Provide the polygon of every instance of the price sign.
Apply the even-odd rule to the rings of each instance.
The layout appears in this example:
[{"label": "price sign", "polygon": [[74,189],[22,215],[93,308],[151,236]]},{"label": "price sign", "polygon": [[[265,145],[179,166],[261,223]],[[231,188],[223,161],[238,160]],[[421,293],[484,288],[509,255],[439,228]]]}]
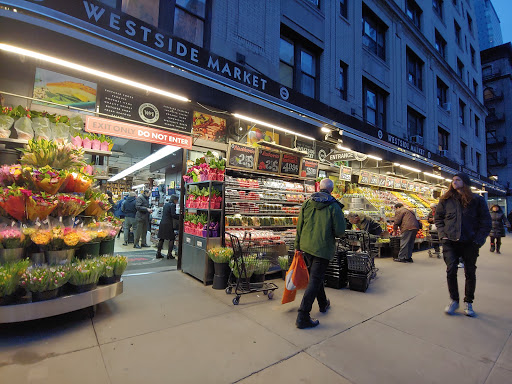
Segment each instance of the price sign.
[{"label": "price sign", "polygon": [[386,176],[386,187],[389,188],[393,188],[394,186],[394,178],[390,176]]},{"label": "price sign", "polygon": [[402,179],[401,182],[401,189],[403,190],[407,190],[408,185],[408,181],[406,179]]},{"label": "price sign", "polygon": [[401,189],[401,185],[402,179],[400,178],[395,178],[394,181],[394,189]]},{"label": "price sign", "polygon": [[414,191],[415,193],[419,193],[421,190],[421,184],[415,183],[414,187]]},{"label": "price sign", "polygon": [[386,185],[386,176],[384,175],[379,175],[379,179],[378,184],[380,187],[385,187]]},{"label": "price sign", "polygon": [[340,169],[340,173],[339,178],[340,180],[349,181],[350,183],[352,174],[352,169],[351,167],[341,166]]},{"label": "price sign", "polygon": [[300,176],[302,177],[309,178],[317,178],[319,165],[318,161],[310,159],[304,158],[303,157],[301,164],[301,172]]},{"label": "price sign", "polygon": [[408,182],[407,186],[407,190],[410,191],[414,191],[414,184],[416,184],[412,182]]},{"label": "price sign", "polygon": [[362,184],[369,184],[369,172],[365,171],[361,171],[359,179],[359,183]]},{"label": "price sign", "polygon": [[274,173],[279,173],[280,152],[273,151],[262,148],[258,148],[257,152],[258,154],[257,166],[257,170],[265,172]]},{"label": "price sign", "polygon": [[299,156],[287,153],[282,153],[281,162],[281,173],[283,174],[290,175],[294,175],[298,176],[299,175],[300,165],[300,158]]},{"label": "price sign", "polygon": [[376,185],[374,186],[378,185],[378,176],[379,176],[378,174],[370,173],[370,180],[369,184],[372,185]]},{"label": "price sign", "polygon": [[233,142],[230,142],[228,150],[228,167],[242,169],[247,169],[251,170],[254,169],[256,149],[254,147]]}]

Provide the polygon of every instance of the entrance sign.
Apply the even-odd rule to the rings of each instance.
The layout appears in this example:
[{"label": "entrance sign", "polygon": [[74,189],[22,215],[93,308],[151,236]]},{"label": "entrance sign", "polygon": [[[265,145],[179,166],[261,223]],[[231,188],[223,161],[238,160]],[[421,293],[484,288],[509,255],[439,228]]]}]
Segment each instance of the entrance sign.
[{"label": "entrance sign", "polygon": [[192,137],[173,133],[168,131],[141,126],[108,119],[100,118],[92,116],[87,116],[86,120],[85,129],[88,132],[134,140],[166,145],[170,145],[187,149],[192,149]]}]

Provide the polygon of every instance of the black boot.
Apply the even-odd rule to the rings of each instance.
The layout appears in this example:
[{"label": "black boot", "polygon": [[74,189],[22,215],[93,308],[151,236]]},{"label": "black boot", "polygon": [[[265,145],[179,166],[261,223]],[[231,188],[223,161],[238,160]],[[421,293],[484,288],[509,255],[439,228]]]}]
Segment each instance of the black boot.
[{"label": "black boot", "polygon": [[160,259],[164,257],[161,253],[157,253],[156,255],[156,259]]},{"label": "black boot", "polygon": [[493,243],[491,243],[490,248],[490,252],[494,252],[495,250],[495,244]]},{"label": "black boot", "polygon": [[301,312],[299,314],[296,321],[296,327],[300,329],[311,328],[315,327],[319,325],[319,321],[316,319],[310,317],[309,314],[305,315],[304,316]]}]

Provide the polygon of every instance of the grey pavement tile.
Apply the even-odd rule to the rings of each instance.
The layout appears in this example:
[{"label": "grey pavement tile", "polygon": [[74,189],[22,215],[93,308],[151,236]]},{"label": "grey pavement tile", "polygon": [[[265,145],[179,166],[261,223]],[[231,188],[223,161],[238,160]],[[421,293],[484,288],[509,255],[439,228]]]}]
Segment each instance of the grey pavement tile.
[{"label": "grey pavement tile", "polygon": [[485,316],[479,315],[472,319],[463,314],[463,302],[456,315],[448,316],[443,312],[444,306],[449,303],[439,297],[443,295],[444,288],[439,288],[418,296],[413,300],[409,301],[374,318],[376,320],[431,343],[438,345],[481,361],[496,361],[510,332],[504,328],[495,327],[494,323],[487,320]]},{"label": "grey pavement tile", "polygon": [[45,358],[91,347],[98,344],[90,318],[86,311],[78,311],[72,313],[28,322],[7,324],[0,325],[0,366],[12,364],[27,364],[33,361],[35,362]]},{"label": "grey pavement tile", "polygon": [[198,281],[179,271],[159,273],[149,277],[143,276],[125,277],[123,294],[99,306],[93,321],[100,345],[101,344],[166,328],[220,314],[232,310],[231,307],[214,299],[203,291],[203,287]]},{"label": "grey pavement tile", "polygon": [[496,366],[495,366],[491,372],[489,376],[485,382],[485,384],[510,384],[512,381],[512,371]]},{"label": "grey pavement tile", "polygon": [[509,336],[504,348],[503,348],[497,362],[497,365],[501,367],[509,370],[512,371],[512,335],[510,336]]},{"label": "grey pavement tile", "polygon": [[432,344],[380,323],[371,320],[309,348],[305,351],[353,383],[362,384],[385,384],[436,383],[479,384],[484,382],[492,367],[493,363],[484,363]]},{"label": "grey pavement tile", "polygon": [[96,384],[109,384],[110,382],[103,361],[99,347],[94,347],[79,351],[31,362],[20,362],[16,364],[0,367],[0,375],[2,383],[33,384],[51,383]]},{"label": "grey pavement tile", "polygon": [[351,384],[351,382],[341,376],[312,357],[305,353],[300,353],[288,359],[282,361],[248,377],[238,382],[240,384],[280,383],[284,384],[291,383],[314,384],[318,383],[339,384]]},{"label": "grey pavement tile", "polygon": [[172,381],[181,384],[194,383],[231,383],[263,369],[274,363],[297,353],[299,349],[268,330],[238,313],[232,312],[225,314],[117,342],[102,345],[101,348],[109,376],[113,384],[168,382],[172,376]]}]

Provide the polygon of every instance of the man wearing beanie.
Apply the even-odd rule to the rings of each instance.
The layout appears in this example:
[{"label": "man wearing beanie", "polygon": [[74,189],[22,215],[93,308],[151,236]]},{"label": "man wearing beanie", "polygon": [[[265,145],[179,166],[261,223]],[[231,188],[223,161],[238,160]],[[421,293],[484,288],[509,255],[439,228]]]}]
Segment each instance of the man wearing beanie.
[{"label": "man wearing beanie", "polygon": [[434,220],[443,246],[443,254],[447,269],[447,281],[451,302],[445,309],[445,313],[451,315],[459,308],[459,296],[457,276],[459,258],[463,259],[466,279],[465,284],[465,315],[472,317],[475,313],[472,306],[476,284],[476,263],[479,253],[479,249],[485,242],[490,232],[492,224],[491,217],[484,198],[472,192],[470,188],[471,182],[467,174],[459,173],[453,177],[449,190],[441,197],[437,207]]}]

